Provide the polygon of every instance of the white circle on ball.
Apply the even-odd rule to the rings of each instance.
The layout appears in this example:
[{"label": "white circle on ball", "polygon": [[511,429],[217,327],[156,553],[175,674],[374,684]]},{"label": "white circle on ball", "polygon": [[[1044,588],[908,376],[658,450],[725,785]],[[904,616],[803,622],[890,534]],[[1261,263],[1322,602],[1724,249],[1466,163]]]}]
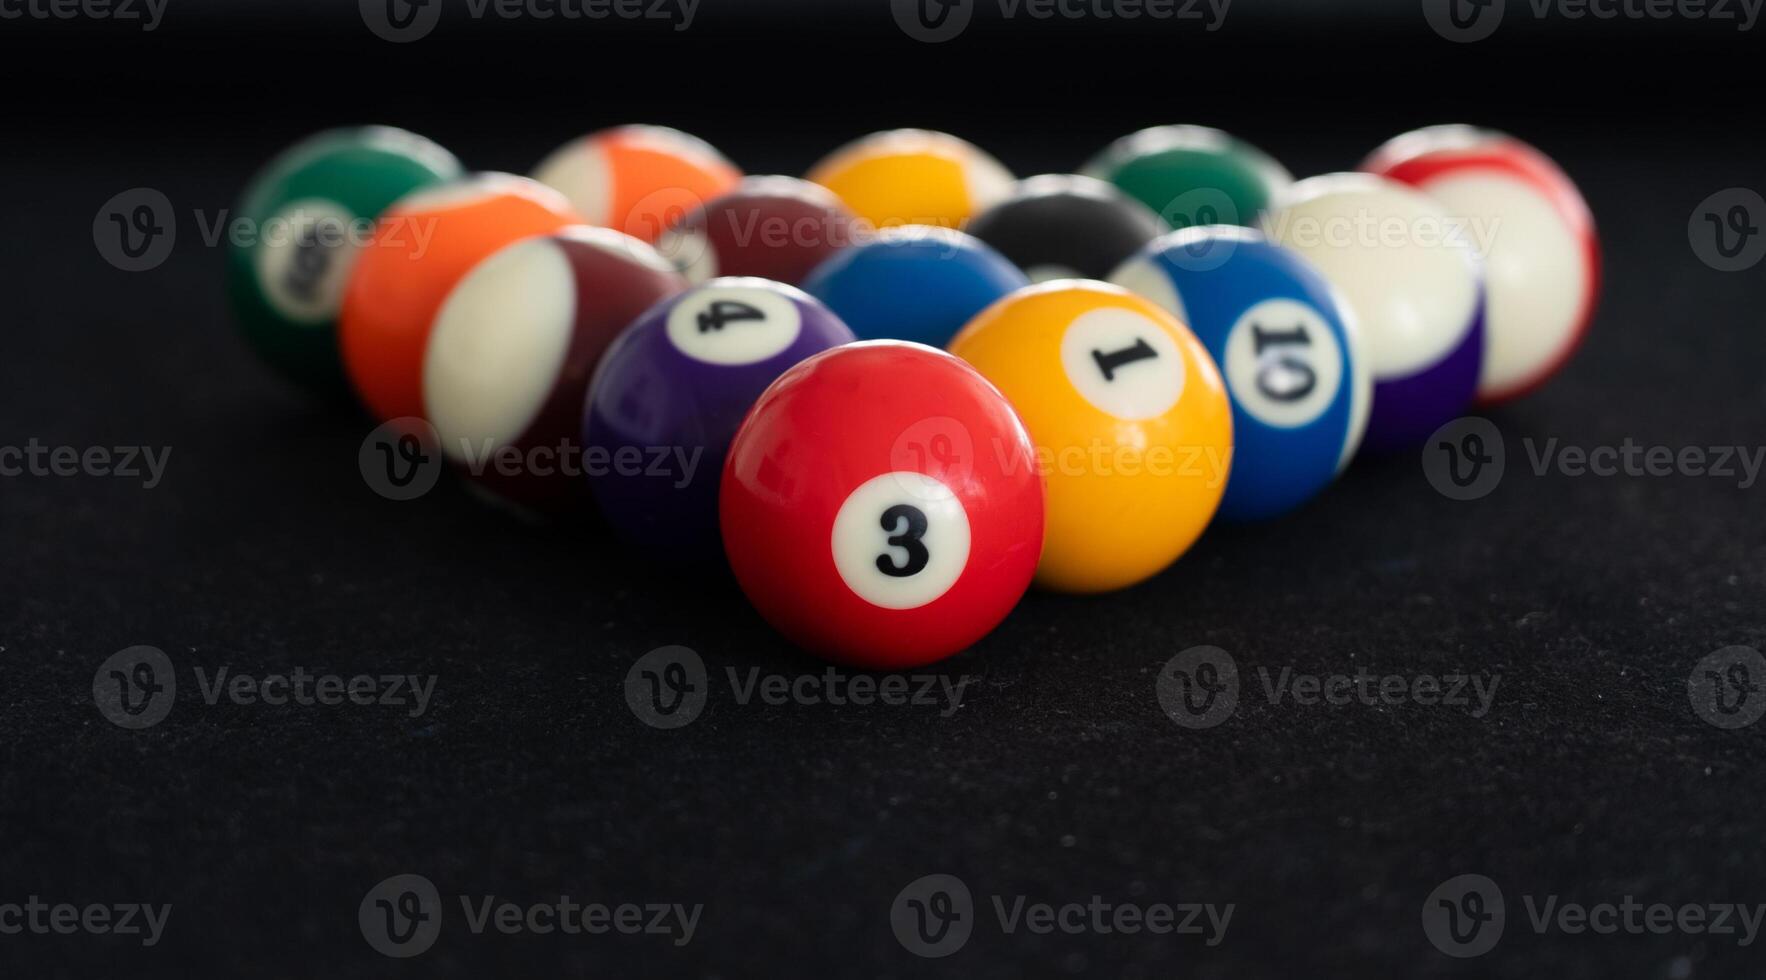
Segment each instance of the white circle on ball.
[{"label": "white circle on ball", "polygon": [[714,286],[693,291],[682,298],[669,312],[665,328],[669,339],[680,352],[696,360],[717,365],[742,365],[760,362],[778,355],[792,345],[800,334],[803,319],[795,302],[775,290],[741,286]]},{"label": "white circle on ball", "polygon": [[1075,318],[1065,330],[1061,343],[1062,366],[1070,382],[1087,401],[1110,416],[1132,421],[1154,418],[1166,414],[1181,398],[1185,377],[1183,356],[1171,334],[1159,323],[1133,310],[1112,306],[1089,311]]},{"label": "white circle on ball", "polygon": [[1321,416],[1334,402],[1342,381],[1342,350],[1330,325],[1314,307],[1292,299],[1281,298],[1262,301],[1243,313],[1227,334],[1222,367],[1236,403],[1264,425],[1281,428],[1295,428],[1309,424]]},{"label": "white circle on ball", "polygon": [[334,318],[340,309],[343,291],[360,250],[355,214],[335,202],[321,199],[306,199],[292,203],[260,225],[255,267],[263,294],[277,311],[294,321],[316,325]]},{"label": "white circle on ball", "polygon": [[853,491],[841,506],[833,523],[830,544],[835,565],[847,587],[865,601],[880,608],[903,610],[921,607],[945,595],[966,568],[971,542],[970,526],[963,503],[947,485],[923,473],[898,471],[873,477]]}]

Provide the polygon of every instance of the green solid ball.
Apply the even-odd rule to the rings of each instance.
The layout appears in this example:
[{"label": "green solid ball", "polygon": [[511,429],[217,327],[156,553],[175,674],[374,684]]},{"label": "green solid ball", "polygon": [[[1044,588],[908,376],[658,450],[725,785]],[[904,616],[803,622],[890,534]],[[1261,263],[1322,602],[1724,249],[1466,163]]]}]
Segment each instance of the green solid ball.
[{"label": "green solid ball", "polygon": [[1222,131],[1198,126],[1161,126],[1142,130],[1116,141],[1091,160],[1084,169],[1085,174],[1109,181],[1156,212],[1178,229],[1200,225],[1230,225],[1253,226],[1278,194],[1294,182],[1291,174],[1268,154]]},{"label": "green solid ball", "polygon": [[454,155],[427,139],[399,129],[377,126],[330,130],[311,136],[280,154],[250,182],[231,223],[228,292],[236,320],[249,344],[279,372],[304,387],[327,394],[348,392],[337,346],[336,325],[344,288],[358,252],[373,232],[373,222],[393,203],[410,192],[458,177],[463,169]]}]

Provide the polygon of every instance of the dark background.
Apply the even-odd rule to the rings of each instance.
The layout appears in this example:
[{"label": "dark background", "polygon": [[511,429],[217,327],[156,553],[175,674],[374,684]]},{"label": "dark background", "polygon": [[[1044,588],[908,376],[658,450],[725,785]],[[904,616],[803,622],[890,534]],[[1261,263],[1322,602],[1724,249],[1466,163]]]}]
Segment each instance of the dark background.
[{"label": "dark background", "polygon": [[[1686,239],[1692,209],[1715,190],[1763,184],[1759,33],[1705,22],[1532,21],[1518,2],[1494,39],[1456,46],[1430,32],[1418,3],[1236,2],[1217,33],[1192,23],[1003,20],[984,9],[961,39],[929,47],[900,33],[885,2],[705,0],[689,32],[657,24],[470,21],[452,0],[432,37],[398,46],[369,34],[353,4],[171,3],[157,32],[106,22],[0,21],[4,314],[0,316],[0,444],[172,446],[166,482],[19,477],[0,481],[0,901],[169,902],[176,908],[161,946],[96,937],[0,936],[0,969],[10,976],[1288,976],[1758,976],[1766,954],[1719,937],[1533,936],[1518,905],[1523,893],[1586,902],[1766,902],[1764,726],[1719,732],[1689,710],[1685,680],[1698,659],[1727,644],[1766,645],[1766,491],[1716,479],[1532,476],[1520,443],[1766,444],[1762,271],[1723,275],[1699,263]],[[343,123],[392,122],[433,136],[475,168],[525,170],[565,138],[630,120],[675,125],[708,138],[750,172],[800,173],[829,148],[873,129],[916,124],[966,135],[1024,174],[1073,168],[1116,135],[1166,121],[1219,125],[1262,145],[1300,175],[1349,167],[1385,137],[1420,124],[1464,120],[1509,129],[1556,156],[1584,188],[1603,230],[1609,282],[1589,342],[1555,384],[1493,416],[1509,438],[1510,476],[1490,498],[1457,504],[1431,491],[1414,457],[1364,462],[1303,512],[1264,526],[1215,528],[1178,566],[1142,587],[1090,600],[1033,593],[996,633],[937,672],[978,678],[954,718],[916,707],[742,706],[727,694],[722,668],[814,673],[725,586],[652,574],[594,527],[534,528],[481,507],[453,483],[406,505],[374,496],[355,469],[365,420],[309,401],[258,366],[231,331],[220,287],[224,252],[201,242],[193,216],[228,208],[256,166],[307,131]],[[935,871],[960,875],[976,898],[1237,903],[1225,944],[1210,950],[1193,938],[1004,935],[986,926],[951,960],[917,960],[893,939],[887,910],[905,883]],[[1169,656],[1204,642],[1230,650],[1245,670],[1500,673],[1496,708],[1482,720],[1446,708],[1274,707],[1253,696],[1219,729],[1187,732],[1160,713],[1153,680]],[[544,899],[705,903],[699,935],[681,950],[652,939],[469,936],[451,895]],[[204,705],[190,669],[435,674],[431,710]],[[620,685],[635,658],[665,643],[694,647],[719,679],[707,714],[680,732],[645,728],[626,707]],[[1456,963],[1429,947],[1418,924],[1424,895],[1463,871],[1490,875],[1510,900],[1508,934],[1488,957]],[[413,961],[385,960],[361,939],[356,906],[377,881],[407,871],[433,879],[450,911],[438,945]],[[114,728],[92,705],[91,676],[104,657],[138,643],[165,649],[185,686],[169,719],[144,733]],[[181,221],[174,257],[147,274],[118,272],[92,246],[92,216],[112,194],[141,185],[165,191]]]}]

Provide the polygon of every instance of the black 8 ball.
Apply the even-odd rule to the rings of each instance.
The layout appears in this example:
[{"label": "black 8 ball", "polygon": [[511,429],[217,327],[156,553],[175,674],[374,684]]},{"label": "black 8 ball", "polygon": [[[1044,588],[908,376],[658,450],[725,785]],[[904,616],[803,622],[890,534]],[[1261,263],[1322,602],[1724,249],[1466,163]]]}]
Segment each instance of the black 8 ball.
[{"label": "black 8 ball", "polygon": [[1158,214],[1105,181],[1077,175],[1041,175],[1018,182],[1010,196],[973,219],[966,230],[1021,267],[1033,282],[1064,278],[1102,279],[1120,264],[1170,228]]}]

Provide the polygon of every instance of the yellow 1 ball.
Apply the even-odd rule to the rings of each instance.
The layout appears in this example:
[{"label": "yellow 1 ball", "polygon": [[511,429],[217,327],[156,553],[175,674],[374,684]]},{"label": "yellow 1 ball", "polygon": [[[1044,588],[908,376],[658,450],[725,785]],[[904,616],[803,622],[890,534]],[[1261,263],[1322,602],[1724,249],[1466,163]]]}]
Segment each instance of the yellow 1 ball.
[{"label": "yellow 1 ball", "polygon": [[1036,584],[1061,592],[1094,593],[1127,587],[1155,575],[1181,556],[1203,532],[1220,502],[1229,474],[1233,446],[1230,402],[1219,371],[1200,341],[1171,314],[1132,293],[1100,282],[1063,280],[1022,289],[981,312],[950,344],[950,351],[970,363],[1010,399],[1029,431],[1047,487],[1047,532]]}]

